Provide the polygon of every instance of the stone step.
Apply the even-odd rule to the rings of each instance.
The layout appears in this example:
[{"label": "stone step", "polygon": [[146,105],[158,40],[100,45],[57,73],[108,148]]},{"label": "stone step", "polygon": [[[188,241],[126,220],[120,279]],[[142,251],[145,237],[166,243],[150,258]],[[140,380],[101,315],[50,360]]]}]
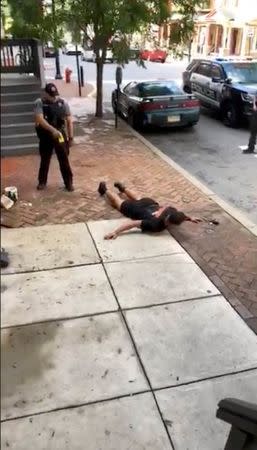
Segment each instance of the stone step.
[{"label": "stone step", "polygon": [[17,102],[5,103],[1,103],[1,115],[7,114],[10,113],[22,113],[31,111],[32,113],[33,109],[33,101],[21,102],[15,101]]},{"label": "stone step", "polygon": [[1,115],[1,126],[3,127],[6,125],[12,125],[16,123],[20,125],[24,123],[33,122],[34,119],[33,114],[33,106],[31,103],[31,108],[29,111],[25,112],[17,112],[5,113]]},{"label": "stone step", "polygon": [[37,153],[38,151],[38,145],[36,144],[28,144],[26,145],[23,144],[19,145],[8,145],[1,147],[1,156],[13,156],[30,154]]},{"label": "stone step", "polygon": [[35,128],[34,122],[32,121],[27,121],[29,122],[19,123],[13,123],[8,125],[4,124],[6,125],[1,124],[1,136],[11,136],[15,134],[25,134],[29,133],[34,132]]},{"label": "stone step", "polygon": [[33,82],[26,82],[28,83],[18,84],[6,84],[8,85],[2,84],[1,89],[1,90],[3,94],[12,93],[17,93],[27,91],[25,92],[36,91],[40,92],[41,91],[41,87],[39,83]]},{"label": "stone step", "polygon": [[38,98],[40,97],[40,90],[26,91],[22,90],[24,91],[12,93],[1,93],[1,103],[7,104],[15,102],[33,102]]},{"label": "stone step", "polygon": [[38,141],[37,136],[35,132],[30,132],[32,133],[15,134],[7,136],[1,136],[1,147],[10,146],[21,145],[21,144],[25,145],[32,144],[37,144]]}]

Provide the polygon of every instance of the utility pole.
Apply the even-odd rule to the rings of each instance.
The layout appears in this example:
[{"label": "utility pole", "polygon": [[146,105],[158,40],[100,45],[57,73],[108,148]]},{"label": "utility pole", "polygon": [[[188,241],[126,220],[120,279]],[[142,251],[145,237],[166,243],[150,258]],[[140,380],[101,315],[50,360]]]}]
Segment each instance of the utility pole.
[{"label": "utility pole", "polygon": [[55,79],[61,79],[63,78],[61,74],[60,67],[60,61],[59,52],[59,48],[55,48],[57,47],[56,43],[57,39],[57,34],[56,23],[55,19],[56,19],[55,0],[52,0],[52,11],[54,26],[54,36],[55,58],[56,72]]}]

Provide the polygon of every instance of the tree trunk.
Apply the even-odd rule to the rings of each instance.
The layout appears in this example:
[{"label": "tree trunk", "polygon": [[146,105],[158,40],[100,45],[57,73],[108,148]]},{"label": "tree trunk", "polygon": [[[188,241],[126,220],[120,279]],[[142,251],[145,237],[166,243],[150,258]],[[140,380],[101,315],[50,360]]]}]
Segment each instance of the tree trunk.
[{"label": "tree trunk", "polygon": [[98,117],[102,117],[103,115],[103,66],[104,66],[102,58],[97,57],[99,58],[96,59],[97,75],[96,85],[97,87],[96,106],[96,111],[95,116]]}]

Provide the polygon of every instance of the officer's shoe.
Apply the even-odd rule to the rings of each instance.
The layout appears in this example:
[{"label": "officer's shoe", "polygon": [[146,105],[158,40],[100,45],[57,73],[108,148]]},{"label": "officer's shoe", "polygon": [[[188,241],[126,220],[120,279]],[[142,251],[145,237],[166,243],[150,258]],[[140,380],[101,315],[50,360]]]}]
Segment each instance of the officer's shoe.
[{"label": "officer's shoe", "polygon": [[241,153],[246,154],[252,154],[257,153],[253,150],[248,148],[242,151],[244,152]]},{"label": "officer's shoe", "polygon": [[40,183],[39,183],[37,187],[37,190],[44,190],[46,188],[46,184]]},{"label": "officer's shoe", "polygon": [[69,192],[73,192],[74,191],[74,187],[73,184],[68,184],[70,185],[66,185],[66,190]]}]

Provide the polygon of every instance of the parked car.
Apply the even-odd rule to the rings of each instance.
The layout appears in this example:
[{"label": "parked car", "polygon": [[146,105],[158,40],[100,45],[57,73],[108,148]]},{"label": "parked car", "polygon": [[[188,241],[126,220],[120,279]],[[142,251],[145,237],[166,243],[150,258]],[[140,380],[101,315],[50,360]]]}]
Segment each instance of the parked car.
[{"label": "parked car", "polygon": [[77,47],[77,51],[76,49],[76,45],[72,44],[68,44],[64,47],[63,52],[64,54],[69,55],[74,55],[78,54],[79,55],[83,54],[84,50],[83,49],[79,44]]},{"label": "parked car", "polygon": [[183,83],[184,91],[188,93],[193,93],[200,101],[203,106],[219,111],[223,120],[224,124],[230,127],[238,127],[244,119],[250,119],[253,108],[253,96],[257,94],[257,61],[254,61],[225,58],[217,58],[212,60],[205,59],[193,60],[189,65],[183,75]]},{"label": "parked car", "polygon": [[144,126],[158,126],[162,127],[193,126],[199,121],[200,105],[198,100],[191,94],[184,93],[182,89],[177,85],[175,81],[161,81],[157,81],[131,82],[122,89],[117,102],[117,90],[113,91],[112,96],[112,105],[114,112],[118,112],[121,116],[127,120],[132,127],[137,128]]},{"label": "parked car", "polygon": [[81,60],[83,61],[94,62],[95,60],[95,55],[93,51],[94,50],[84,50],[82,54],[81,55]]},{"label": "parked car", "polygon": [[135,48],[130,48],[129,51],[129,60],[135,60],[139,58],[140,53],[139,49]]},{"label": "parked car", "polygon": [[113,51],[111,49],[107,49],[106,55],[105,62],[108,62],[113,63],[114,62],[114,58]]},{"label": "parked car", "polygon": [[140,58],[144,60],[148,60],[152,62],[160,62],[164,63],[166,60],[167,56],[167,52],[163,50],[157,49],[153,50],[142,50],[140,53]]},{"label": "parked car", "polygon": [[55,57],[55,50],[53,46],[50,46],[46,45],[45,47],[44,45],[43,52],[43,56],[46,58]]},{"label": "parked car", "polygon": [[148,60],[150,57],[150,50],[141,50],[140,53],[140,58],[143,60]]},{"label": "parked car", "polygon": [[[113,63],[115,59],[113,53],[111,49],[107,49],[106,55],[105,62],[108,62]],[[96,60],[96,56],[94,52],[93,51],[92,57],[92,61],[95,62]]]}]

